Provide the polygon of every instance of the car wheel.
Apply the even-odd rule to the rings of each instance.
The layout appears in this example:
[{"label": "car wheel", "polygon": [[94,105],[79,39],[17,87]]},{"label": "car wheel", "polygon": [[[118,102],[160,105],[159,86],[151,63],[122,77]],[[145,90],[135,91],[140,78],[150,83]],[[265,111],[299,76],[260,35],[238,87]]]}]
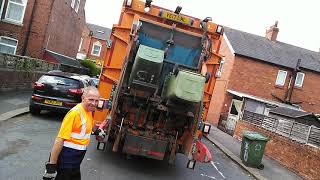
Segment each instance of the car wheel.
[{"label": "car wheel", "polygon": [[29,106],[29,110],[32,115],[39,115],[41,111],[41,109],[39,108],[37,108],[33,106]]}]

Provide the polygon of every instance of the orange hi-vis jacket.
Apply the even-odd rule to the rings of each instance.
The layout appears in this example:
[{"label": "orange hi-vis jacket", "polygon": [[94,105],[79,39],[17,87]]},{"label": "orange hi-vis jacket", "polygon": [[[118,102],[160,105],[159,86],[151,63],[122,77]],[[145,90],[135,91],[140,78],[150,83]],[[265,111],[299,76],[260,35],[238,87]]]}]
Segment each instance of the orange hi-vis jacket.
[{"label": "orange hi-vis jacket", "polygon": [[80,103],[70,110],[67,114],[63,120],[60,130],[57,137],[65,140],[63,146],[66,147],[78,150],[86,150],[88,145],[90,141],[90,137],[92,130],[92,129],[94,122],[92,115],[92,112],[86,112]]}]

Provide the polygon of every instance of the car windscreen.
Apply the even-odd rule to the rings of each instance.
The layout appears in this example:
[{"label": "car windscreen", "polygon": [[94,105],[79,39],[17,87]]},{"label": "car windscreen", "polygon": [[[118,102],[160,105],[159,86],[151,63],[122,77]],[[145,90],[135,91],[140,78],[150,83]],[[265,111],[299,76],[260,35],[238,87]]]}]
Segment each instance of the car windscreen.
[{"label": "car windscreen", "polygon": [[77,80],[69,78],[58,76],[47,75],[43,75],[39,80],[38,82],[40,83],[53,85],[57,85],[68,86],[70,88],[79,88],[80,86],[80,82]]}]

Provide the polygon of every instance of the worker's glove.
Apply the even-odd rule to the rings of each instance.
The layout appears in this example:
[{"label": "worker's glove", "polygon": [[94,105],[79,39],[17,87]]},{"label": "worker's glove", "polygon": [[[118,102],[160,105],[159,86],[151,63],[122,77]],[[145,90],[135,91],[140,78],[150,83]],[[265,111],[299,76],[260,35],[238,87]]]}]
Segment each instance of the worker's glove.
[{"label": "worker's glove", "polygon": [[50,180],[54,179],[57,175],[57,165],[55,164],[51,164],[48,162],[46,163],[45,172],[43,176],[43,180]]},{"label": "worker's glove", "polygon": [[106,134],[104,130],[99,128],[93,133],[93,134],[103,139],[105,138]]}]

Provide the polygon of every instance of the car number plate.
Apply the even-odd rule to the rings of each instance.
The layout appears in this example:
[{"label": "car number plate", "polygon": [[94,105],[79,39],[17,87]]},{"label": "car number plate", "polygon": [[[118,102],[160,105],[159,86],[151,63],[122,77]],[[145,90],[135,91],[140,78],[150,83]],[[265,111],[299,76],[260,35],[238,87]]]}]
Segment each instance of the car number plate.
[{"label": "car number plate", "polygon": [[52,105],[61,106],[62,106],[62,102],[54,100],[50,100],[46,99],[44,102],[44,103]]}]

